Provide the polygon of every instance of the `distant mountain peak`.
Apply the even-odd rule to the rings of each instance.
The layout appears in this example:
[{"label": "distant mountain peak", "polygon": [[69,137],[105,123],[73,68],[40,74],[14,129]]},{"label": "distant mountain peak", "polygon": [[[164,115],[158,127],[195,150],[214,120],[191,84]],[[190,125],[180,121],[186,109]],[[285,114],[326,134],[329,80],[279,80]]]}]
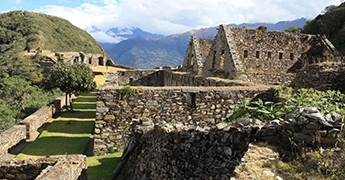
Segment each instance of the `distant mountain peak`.
[{"label": "distant mountain peak", "polygon": [[[107,34],[113,37],[121,37],[127,39],[116,44],[102,44],[106,51],[113,60],[121,64],[137,68],[151,68],[168,65],[173,66],[182,64],[188,44],[192,35],[204,38],[213,39],[217,32],[217,27],[208,27],[210,28],[195,29],[184,33],[171,35],[164,37],[160,35],[149,33],[144,31],[139,28],[123,28],[125,29],[113,28],[106,32]],[[237,27],[241,27],[245,26],[251,29],[255,29],[260,26],[266,26],[268,30],[277,31],[283,31],[291,26],[295,26],[300,28],[304,26],[306,22],[305,17],[291,21],[282,21],[274,24],[272,23],[245,23],[237,25],[235,24],[230,24],[230,26]],[[152,39],[153,36],[156,39]]]}]

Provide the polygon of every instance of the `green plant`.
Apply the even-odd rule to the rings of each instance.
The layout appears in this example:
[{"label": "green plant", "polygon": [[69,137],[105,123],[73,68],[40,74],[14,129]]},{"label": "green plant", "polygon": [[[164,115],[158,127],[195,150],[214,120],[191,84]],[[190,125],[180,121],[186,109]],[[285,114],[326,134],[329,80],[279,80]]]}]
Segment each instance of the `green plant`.
[{"label": "green plant", "polygon": [[131,86],[127,85],[122,88],[118,90],[120,97],[120,99],[123,99],[129,96],[136,94],[138,91],[136,88],[132,88]]},{"label": "green plant", "polygon": [[259,119],[263,121],[269,121],[275,119],[283,119],[283,116],[289,113],[297,113],[301,107],[316,107],[325,113],[329,113],[336,112],[341,114],[345,114],[345,95],[337,91],[318,91],[314,89],[306,89],[302,88],[295,91],[291,88],[284,88],[280,89],[278,97],[280,100],[279,102],[275,103],[268,101],[265,102],[260,99],[254,101],[246,100],[241,103],[236,105],[238,108],[231,117],[231,121],[232,120],[248,117]]}]

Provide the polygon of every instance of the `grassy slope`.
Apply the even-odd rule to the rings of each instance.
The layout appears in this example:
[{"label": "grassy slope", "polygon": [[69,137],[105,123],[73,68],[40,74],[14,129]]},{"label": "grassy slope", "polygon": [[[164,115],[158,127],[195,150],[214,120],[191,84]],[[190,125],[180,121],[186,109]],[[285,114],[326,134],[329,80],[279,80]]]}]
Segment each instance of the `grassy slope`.
[{"label": "grassy slope", "polygon": [[[81,51],[89,53],[103,53],[103,49],[95,39],[89,34],[85,31],[73,25],[68,21],[64,19],[44,14],[34,13],[29,13],[30,17],[32,18],[34,30],[38,32],[39,39],[40,39],[37,45],[42,49],[45,49],[55,51],[72,51],[77,52]],[[44,24],[44,26],[41,25]]]},{"label": "grassy slope", "polygon": [[[66,52],[71,51],[75,52],[96,53],[103,54],[104,52],[102,48],[96,40],[89,34],[85,31],[75,26],[65,19],[49,15],[32,12],[12,11],[10,12],[0,14],[0,46],[6,47],[10,49],[17,49],[18,51],[22,51],[30,49],[33,50],[39,48],[44,50],[59,51]],[[14,52],[7,49],[5,53],[5,50],[0,51],[0,56],[7,52],[12,53]]]}]

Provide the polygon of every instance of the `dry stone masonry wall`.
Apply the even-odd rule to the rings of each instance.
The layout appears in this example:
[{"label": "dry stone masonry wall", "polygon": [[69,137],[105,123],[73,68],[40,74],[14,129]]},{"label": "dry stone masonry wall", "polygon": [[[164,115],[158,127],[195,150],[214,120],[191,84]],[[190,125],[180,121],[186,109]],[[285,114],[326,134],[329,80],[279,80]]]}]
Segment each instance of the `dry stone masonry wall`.
[{"label": "dry stone masonry wall", "polygon": [[133,120],[138,120],[149,119],[156,123],[165,122],[167,123],[198,126],[206,128],[223,121],[230,117],[235,108],[234,104],[239,103],[248,98],[252,98],[259,94],[267,91],[268,87],[256,88],[218,88],[174,87],[166,88],[141,88],[138,93],[133,96],[121,97],[118,89],[105,88],[98,91],[97,104],[96,121],[94,135],[94,150],[96,154],[101,154],[108,153],[117,148],[122,148],[127,135],[129,126]]}]

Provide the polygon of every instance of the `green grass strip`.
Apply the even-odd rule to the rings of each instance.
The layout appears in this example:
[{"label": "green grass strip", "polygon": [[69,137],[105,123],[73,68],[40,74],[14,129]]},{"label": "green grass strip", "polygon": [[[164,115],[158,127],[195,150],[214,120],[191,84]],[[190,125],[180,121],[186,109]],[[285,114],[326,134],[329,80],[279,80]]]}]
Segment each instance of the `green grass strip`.
[{"label": "green grass strip", "polygon": [[[110,154],[101,156],[97,156],[89,157],[87,159],[88,171],[87,169],[88,176],[88,180],[108,180],[112,178],[113,172],[116,169],[117,165],[121,158],[122,152],[117,152],[119,153]],[[118,178],[119,180],[123,179],[121,176]]]},{"label": "green grass strip", "polygon": [[21,160],[31,158],[38,158],[48,156],[59,156],[67,154],[83,154],[90,139],[90,137],[94,129],[95,118],[96,104],[96,93],[94,92],[80,95],[74,103],[74,108],[75,112],[65,112],[58,118],[51,123],[34,142],[30,143],[16,158]]}]

